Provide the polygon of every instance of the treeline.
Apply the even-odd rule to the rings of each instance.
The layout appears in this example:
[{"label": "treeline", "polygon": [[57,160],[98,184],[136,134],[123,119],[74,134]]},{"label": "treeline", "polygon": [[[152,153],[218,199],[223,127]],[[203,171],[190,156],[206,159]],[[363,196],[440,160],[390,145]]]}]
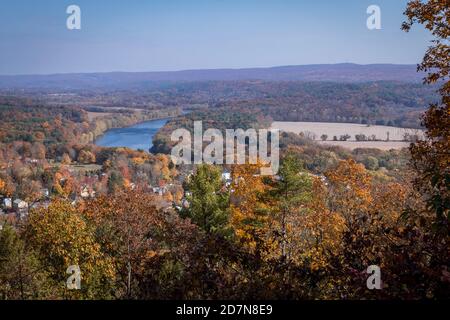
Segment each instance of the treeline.
[{"label": "treeline", "polygon": [[210,108],[223,107],[245,112],[251,110],[255,113],[258,109],[265,115],[279,121],[312,121],[381,124],[416,128],[420,126],[418,118],[423,111],[425,105],[439,100],[435,87],[418,84],[393,82],[345,83],[311,82],[297,82],[293,81],[283,82],[248,81],[212,81],[208,82],[193,82],[169,84],[155,92],[149,92],[147,97],[156,103],[164,105],[177,105],[181,106],[206,105]]},{"label": "treeline", "polygon": [[140,89],[118,90],[86,90],[81,92],[54,94],[47,92],[16,92],[0,96],[0,102],[18,105],[28,105],[33,104],[79,106],[87,108],[94,106],[110,109],[138,109],[150,111],[179,107],[185,109],[226,107],[236,110],[256,112],[258,110],[278,121],[311,121],[379,124],[416,128],[420,126],[419,117],[427,104],[439,101],[439,97],[436,93],[437,86],[426,86],[421,84],[384,81],[361,83],[312,82],[290,81],[249,81],[162,82],[153,84],[146,90]]}]

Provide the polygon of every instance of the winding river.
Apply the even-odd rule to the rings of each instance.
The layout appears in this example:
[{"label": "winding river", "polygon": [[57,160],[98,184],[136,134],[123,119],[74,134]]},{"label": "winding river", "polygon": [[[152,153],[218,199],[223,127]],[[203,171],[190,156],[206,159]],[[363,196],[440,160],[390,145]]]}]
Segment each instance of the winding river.
[{"label": "winding river", "polygon": [[113,129],[107,131],[95,141],[95,144],[104,147],[127,147],[131,149],[148,151],[152,146],[153,137],[158,131],[162,127],[166,124],[169,119],[160,119],[156,120],[152,120],[140,123],[129,127]]}]

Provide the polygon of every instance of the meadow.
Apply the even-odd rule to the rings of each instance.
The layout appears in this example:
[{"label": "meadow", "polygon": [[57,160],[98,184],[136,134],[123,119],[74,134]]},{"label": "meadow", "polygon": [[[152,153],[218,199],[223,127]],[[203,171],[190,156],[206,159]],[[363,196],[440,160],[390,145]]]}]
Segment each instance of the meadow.
[{"label": "meadow", "polygon": [[377,148],[382,150],[399,149],[408,147],[411,141],[411,138],[423,136],[423,131],[419,129],[405,128],[389,126],[343,123],[309,122],[283,122],[277,121],[272,123],[271,128],[287,132],[291,132],[299,134],[302,133],[311,139],[327,145],[337,145],[351,149],[360,148]]}]

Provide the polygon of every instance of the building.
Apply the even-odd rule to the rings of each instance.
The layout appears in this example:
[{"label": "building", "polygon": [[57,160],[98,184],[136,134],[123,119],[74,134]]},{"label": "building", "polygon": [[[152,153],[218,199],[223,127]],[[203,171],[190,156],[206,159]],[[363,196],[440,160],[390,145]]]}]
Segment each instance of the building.
[{"label": "building", "polygon": [[28,203],[20,199],[16,199],[13,203],[13,208],[16,210],[27,210],[28,208]]},{"label": "building", "polygon": [[11,209],[12,207],[12,199],[10,198],[4,198],[2,202],[2,205],[5,210]]},{"label": "building", "polygon": [[165,187],[153,187],[152,189],[153,193],[160,195],[158,196],[162,196],[167,192],[167,188]]},{"label": "building", "polygon": [[226,171],[224,171],[221,176],[223,181],[225,182],[226,187],[229,187],[231,185],[232,181],[231,173]]},{"label": "building", "polygon": [[84,199],[91,198],[95,198],[96,194],[96,193],[93,189],[88,187],[89,186],[85,186],[81,188],[80,196]]},{"label": "building", "polygon": [[48,189],[46,188],[44,188],[40,190],[42,197],[48,198],[50,195],[50,193]]},{"label": "building", "polygon": [[28,207],[29,207],[28,203],[20,199],[16,199],[13,203],[13,208],[15,209],[16,213],[17,219],[20,220],[24,218],[28,215]]},{"label": "building", "polygon": [[227,181],[231,181],[231,173],[226,171],[222,173],[222,180]]}]

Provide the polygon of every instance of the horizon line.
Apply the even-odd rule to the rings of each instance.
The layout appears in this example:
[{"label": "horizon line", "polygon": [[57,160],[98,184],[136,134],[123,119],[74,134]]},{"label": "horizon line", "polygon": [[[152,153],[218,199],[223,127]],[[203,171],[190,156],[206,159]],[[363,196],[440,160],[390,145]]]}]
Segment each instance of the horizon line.
[{"label": "horizon line", "polygon": [[263,69],[286,68],[292,67],[315,66],[327,66],[344,65],[367,66],[413,66],[417,66],[417,64],[385,63],[372,63],[364,64],[349,62],[342,62],[338,63],[325,63],[303,64],[276,65],[272,66],[246,67],[224,68],[219,67],[215,68],[193,68],[174,70],[150,71],[102,71],[70,72],[41,73],[30,73],[8,74],[0,74],[0,77],[10,77],[33,76],[47,76],[70,75],[104,74],[131,73],[180,73],[184,72],[207,71],[233,71],[250,70]]}]

